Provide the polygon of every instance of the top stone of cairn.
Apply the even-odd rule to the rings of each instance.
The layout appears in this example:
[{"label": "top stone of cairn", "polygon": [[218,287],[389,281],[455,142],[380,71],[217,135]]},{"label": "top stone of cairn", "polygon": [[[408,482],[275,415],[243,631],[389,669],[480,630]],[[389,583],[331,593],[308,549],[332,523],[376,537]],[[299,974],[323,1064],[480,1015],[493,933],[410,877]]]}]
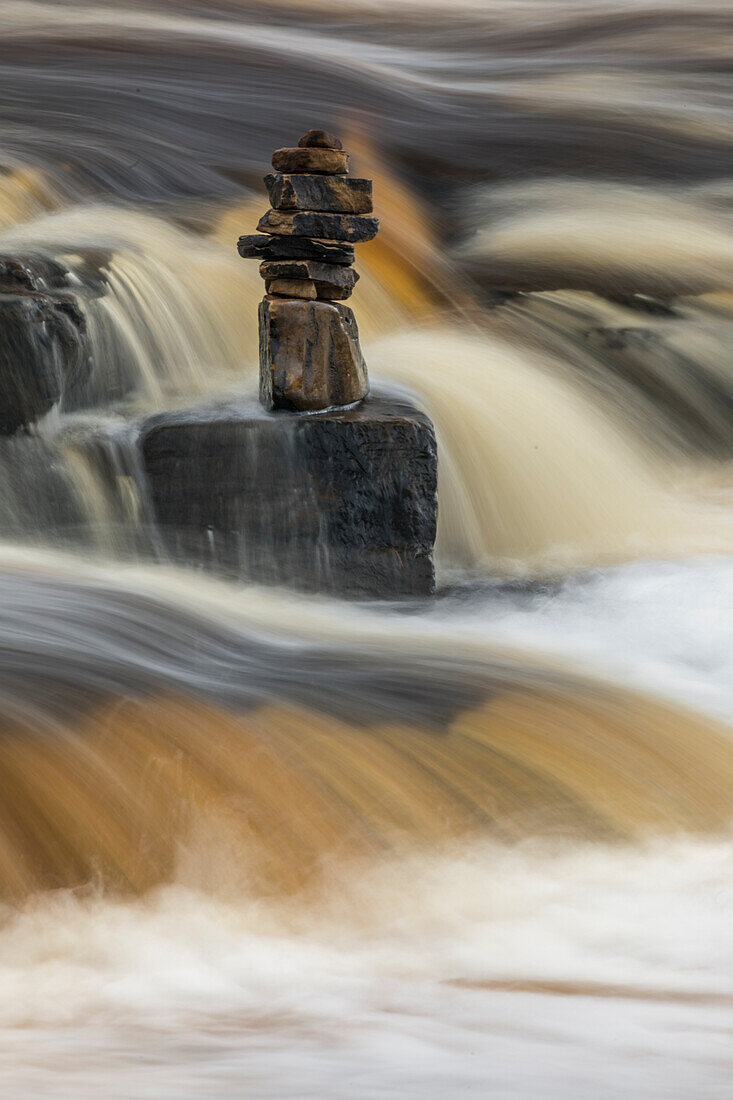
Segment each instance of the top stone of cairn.
[{"label": "top stone of cairn", "polygon": [[277,173],[297,173],[339,175],[346,174],[348,170],[348,154],[343,149],[341,141],[333,135],[322,129],[311,129],[300,138],[296,148],[283,148],[275,151],[272,158],[272,165]]},{"label": "top stone of cairn", "polygon": [[333,135],[321,129],[311,129],[299,139],[298,146],[305,148],[323,148],[339,150],[343,149],[341,141]]}]

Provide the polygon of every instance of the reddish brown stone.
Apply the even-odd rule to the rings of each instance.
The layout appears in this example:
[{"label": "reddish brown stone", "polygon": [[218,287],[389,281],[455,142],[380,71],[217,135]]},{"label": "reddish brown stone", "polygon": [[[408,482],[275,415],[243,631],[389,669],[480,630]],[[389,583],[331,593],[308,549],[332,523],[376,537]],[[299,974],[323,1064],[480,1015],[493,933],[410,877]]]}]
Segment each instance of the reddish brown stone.
[{"label": "reddish brown stone", "polygon": [[290,173],[345,174],[348,170],[349,155],[344,150],[324,148],[282,148],[274,152],[272,158],[273,169],[277,172]]},{"label": "reddish brown stone", "polygon": [[353,404],[365,397],[369,389],[366,366],[360,350],[357,325],[352,312],[347,306],[329,302],[315,302],[265,297],[260,304],[259,324],[260,332],[260,397],[264,407],[304,411],[311,411]]},{"label": "reddish brown stone", "polygon": [[362,215],[323,213],[308,211],[289,213],[270,209],[260,220],[257,227],[259,231],[273,235],[288,236],[304,236],[310,238],[324,238],[358,243],[370,240],[377,235],[379,222],[377,218]]},{"label": "reddish brown stone", "polygon": [[283,278],[275,278],[266,280],[266,293],[280,297],[314,300],[318,297],[315,283],[307,279]]},{"label": "reddish brown stone", "polygon": [[372,213],[372,181],[347,176],[302,174],[279,174],[266,176],[264,181],[268,190],[270,202],[273,209],[286,211],[294,210],[362,214]]},{"label": "reddish brown stone", "polygon": [[338,138],[326,131],[319,129],[310,129],[307,133],[300,138],[298,142],[298,147],[315,147],[341,150],[343,147],[341,142]]}]

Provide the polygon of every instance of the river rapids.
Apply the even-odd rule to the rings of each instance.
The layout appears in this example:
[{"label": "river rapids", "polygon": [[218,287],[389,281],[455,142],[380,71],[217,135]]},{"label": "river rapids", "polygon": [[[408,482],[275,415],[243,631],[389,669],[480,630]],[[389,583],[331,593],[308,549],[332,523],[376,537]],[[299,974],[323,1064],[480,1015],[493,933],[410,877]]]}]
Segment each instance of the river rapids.
[{"label": "river rapids", "polygon": [[[0,439],[0,1082],[11,1100],[184,1100],[498,1097],[502,1100],[724,1100],[733,1080],[733,93],[733,13],[728,0],[261,0],[121,0],[117,3],[0,0],[0,252],[61,263],[81,296],[91,361],[90,379],[31,431]],[[235,249],[264,206],[262,180],[271,152],[314,125],[339,133],[359,175],[373,176],[380,237],[360,250],[354,305],[372,380],[410,395],[435,421],[439,453],[438,593],[433,601],[342,601],[216,578],[169,562],[154,526],[131,424],[140,416],[256,392],[258,273]]]}]

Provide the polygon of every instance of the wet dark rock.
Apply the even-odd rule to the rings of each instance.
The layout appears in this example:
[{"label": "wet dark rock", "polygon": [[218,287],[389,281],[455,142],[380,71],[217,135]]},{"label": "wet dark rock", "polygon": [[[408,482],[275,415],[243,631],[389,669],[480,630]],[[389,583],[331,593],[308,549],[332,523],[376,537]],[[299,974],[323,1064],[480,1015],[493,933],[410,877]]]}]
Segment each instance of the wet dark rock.
[{"label": "wet dark rock", "polygon": [[308,148],[312,147],[342,150],[342,141],[330,133],[321,129],[311,129],[299,139],[298,146]]},{"label": "wet dark rock", "polygon": [[282,237],[258,234],[240,236],[238,243],[239,254],[244,258],[258,258],[269,261],[286,260],[311,260],[324,263],[348,266],[354,262],[354,246],[341,241],[311,239],[300,237]]},{"label": "wet dark rock", "polygon": [[341,286],[328,282],[316,281],[315,286],[317,299],[325,301],[343,301],[347,299],[351,296],[353,287]]},{"label": "wet dark rock", "polygon": [[363,214],[369,214],[372,210],[372,180],[341,176],[294,174],[270,174],[264,178],[272,208],[276,210],[295,210]]},{"label": "wet dark rock", "polygon": [[348,307],[336,303],[317,301],[303,301],[265,297],[260,304],[259,322],[260,340],[260,397],[265,408],[310,411],[351,404],[364,398],[369,390],[367,370],[360,348],[357,325],[353,313]]},{"label": "wet dark rock", "polygon": [[[50,315],[56,316],[54,323],[42,331],[45,337],[52,331],[58,353],[60,396],[53,400],[65,411],[87,408],[106,403],[125,391],[111,391],[108,364],[93,360],[85,318],[88,303],[105,295],[108,289],[107,270],[112,254],[109,249],[87,248],[76,253],[69,265],[41,252],[0,254],[0,294],[7,296],[27,296],[46,301]],[[47,380],[39,383],[40,388],[48,392],[48,347],[42,338],[36,345],[34,336],[29,332],[26,339],[21,341],[25,350],[22,370],[26,378],[32,362],[32,347],[37,347],[39,375]],[[18,342],[17,323],[12,334],[3,332],[3,323],[0,318],[0,346],[5,345],[4,354],[17,355],[7,351],[9,341]],[[34,414],[27,424],[38,418]],[[22,385],[27,393],[28,382]]]},{"label": "wet dark rock", "polygon": [[0,255],[0,289],[12,291],[27,290],[41,292],[67,288],[69,272],[64,265],[50,258],[40,256],[12,254],[14,255]]},{"label": "wet dark rock", "polygon": [[301,211],[289,213],[270,209],[260,220],[257,228],[262,232],[275,235],[302,236],[313,238],[323,238],[331,240],[342,240],[354,243],[365,242],[374,238],[378,232],[379,222],[377,218],[361,215],[325,213],[312,211]]},{"label": "wet dark rock", "polygon": [[77,305],[71,300],[57,300],[47,294],[28,290],[15,293],[0,293],[0,434],[10,434],[37,421],[59,403],[66,387],[72,384],[87,363],[86,349],[83,340],[83,319]]},{"label": "wet dark rock", "polygon": [[174,559],[263,583],[286,584],[320,592],[388,598],[430,595],[434,589],[433,551],[437,510],[437,460],[435,436],[429,419],[407,403],[372,397],[356,408],[303,416],[284,413],[272,416],[253,404],[244,409],[166,414],[152,419],[142,429],[142,453],[152,504],[162,538]]},{"label": "wet dark rock", "polygon": [[275,172],[290,173],[310,173],[334,175],[346,174],[348,170],[349,154],[339,149],[311,147],[299,148],[284,148],[274,151],[272,158],[272,166]]},{"label": "wet dark rock", "polygon": [[631,385],[636,395],[649,402],[650,414],[667,420],[671,437],[681,434],[699,451],[716,456],[733,454],[733,437],[730,426],[733,419],[733,392],[724,379],[684,352],[684,340],[681,346],[676,346],[674,320],[668,329],[658,329],[639,326],[601,326],[590,328],[584,335],[587,346],[626,384]]}]

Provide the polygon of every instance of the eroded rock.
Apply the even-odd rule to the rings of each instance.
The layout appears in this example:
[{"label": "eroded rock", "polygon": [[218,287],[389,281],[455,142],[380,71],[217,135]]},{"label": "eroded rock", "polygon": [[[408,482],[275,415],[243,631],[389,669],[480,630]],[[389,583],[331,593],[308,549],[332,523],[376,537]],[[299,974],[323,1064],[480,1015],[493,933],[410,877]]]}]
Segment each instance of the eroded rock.
[{"label": "eroded rock", "polygon": [[7,435],[36,422],[60,401],[66,381],[80,364],[82,353],[79,330],[67,304],[59,304],[49,296],[35,292],[18,294],[0,293],[0,434]]}]

